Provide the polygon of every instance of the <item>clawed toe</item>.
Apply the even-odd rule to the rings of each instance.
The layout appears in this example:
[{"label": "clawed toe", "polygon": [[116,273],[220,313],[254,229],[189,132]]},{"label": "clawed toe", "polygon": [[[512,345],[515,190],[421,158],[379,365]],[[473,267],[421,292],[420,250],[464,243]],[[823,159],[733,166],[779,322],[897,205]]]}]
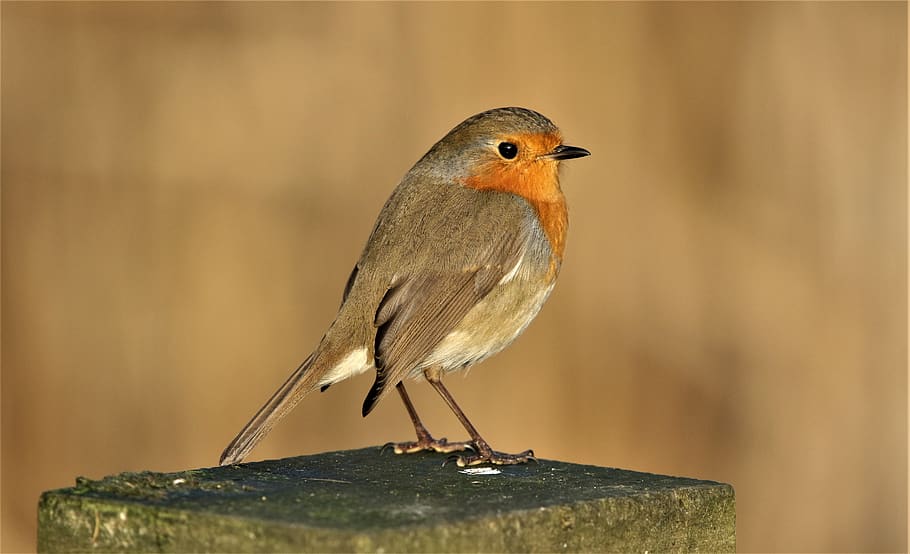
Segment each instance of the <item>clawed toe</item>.
[{"label": "clawed toe", "polygon": [[414,442],[396,443],[389,443],[382,447],[382,452],[391,446],[396,454],[402,454],[429,451],[440,453],[455,453],[469,451],[471,453],[455,454],[447,457],[442,466],[454,461],[460,467],[474,466],[483,464],[504,465],[522,464],[537,461],[532,450],[527,450],[518,454],[509,454],[494,451],[480,435],[458,406],[439,378],[441,370],[439,367],[431,367],[424,370],[425,378],[443,398],[470,435],[471,441],[450,443],[444,438],[434,440],[418,417],[402,382],[397,383],[396,387],[412,420],[418,440]]},{"label": "clawed toe", "polygon": [[476,449],[471,441],[455,442],[449,442],[444,438],[397,443],[391,442],[384,445],[381,449],[382,452],[391,447],[395,454],[409,454],[426,451],[430,451],[440,453],[447,453],[469,451],[473,451]]},{"label": "clawed toe", "polygon": [[510,454],[498,452],[491,450],[487,452],[477,452],[473,454],[455,455],[450,456],[444,461],[443,466],[454,461],[458,467],[466,467],[484,464],[501,465],[511,465],[522,464],[530,462],[539,463],[532,450],[527,450],[518,454]]}]

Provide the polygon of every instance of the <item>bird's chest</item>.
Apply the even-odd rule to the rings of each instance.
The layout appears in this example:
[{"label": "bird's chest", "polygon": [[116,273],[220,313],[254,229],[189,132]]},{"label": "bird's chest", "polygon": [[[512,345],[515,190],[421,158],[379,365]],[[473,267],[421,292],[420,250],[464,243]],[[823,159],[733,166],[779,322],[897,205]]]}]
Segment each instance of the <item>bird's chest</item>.
[{"label": "bird's chest", "polygon": [[446,370],[455,370],[480,361],[502,350],[514,341],[534,319],[554,287],[558,268],[554,272],[550,266],[522,259],[484,299],[471,309],[465,317],[436,347],[428,359],[427,366],[437,365]]}]

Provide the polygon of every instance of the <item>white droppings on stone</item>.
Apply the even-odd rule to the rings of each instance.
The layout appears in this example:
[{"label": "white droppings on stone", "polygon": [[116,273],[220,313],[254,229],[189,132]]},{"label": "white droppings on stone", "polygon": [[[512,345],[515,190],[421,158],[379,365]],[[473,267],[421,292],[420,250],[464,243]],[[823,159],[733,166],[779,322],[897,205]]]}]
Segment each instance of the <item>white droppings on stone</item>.
[{"label": "white droppings on stone", "polygon": [[466,468],[458,471],[460,473],[470,475],[497,475],[503,473],[500,469],[493,467],[479,467],[477,468]]}]

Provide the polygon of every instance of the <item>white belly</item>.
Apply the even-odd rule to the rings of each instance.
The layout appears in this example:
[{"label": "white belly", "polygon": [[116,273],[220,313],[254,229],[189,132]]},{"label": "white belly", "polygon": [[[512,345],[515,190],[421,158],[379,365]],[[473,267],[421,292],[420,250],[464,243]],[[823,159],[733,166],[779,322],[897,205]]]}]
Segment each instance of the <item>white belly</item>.
[{"label": "white belly", "polygon": [[[525,329],[535,317],[555,285],[552,283],[535,295],[518,298],[508,290],[494,291],[468,313],[459,325],[438,344],[421,367],[415,369],[411,376],[420,375],[425,367],[439,366],[446,371],[456,370],[480,361],[502,350],[516,339]],[[524,285],[514,282],[507,285],[503,289]]]}]

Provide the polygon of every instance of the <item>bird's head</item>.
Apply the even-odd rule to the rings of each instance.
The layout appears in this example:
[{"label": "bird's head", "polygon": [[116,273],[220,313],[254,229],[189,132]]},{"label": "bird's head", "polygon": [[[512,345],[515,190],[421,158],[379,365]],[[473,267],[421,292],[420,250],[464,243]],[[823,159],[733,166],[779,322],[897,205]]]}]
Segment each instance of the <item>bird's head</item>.
[{"label": "bird's head", "polygon": [[507,107],[494,109],[475,115],[458,125],[436,144],[418,164],[419,169],[441,172],[452,181],[477,190],[496,190],[518,194],[536,200],[547,201],[559,194],[558,167],[560,161],[590,155],[585,148],[563,145],[560,131],[553,122],[539,113],[525,108]]}]

